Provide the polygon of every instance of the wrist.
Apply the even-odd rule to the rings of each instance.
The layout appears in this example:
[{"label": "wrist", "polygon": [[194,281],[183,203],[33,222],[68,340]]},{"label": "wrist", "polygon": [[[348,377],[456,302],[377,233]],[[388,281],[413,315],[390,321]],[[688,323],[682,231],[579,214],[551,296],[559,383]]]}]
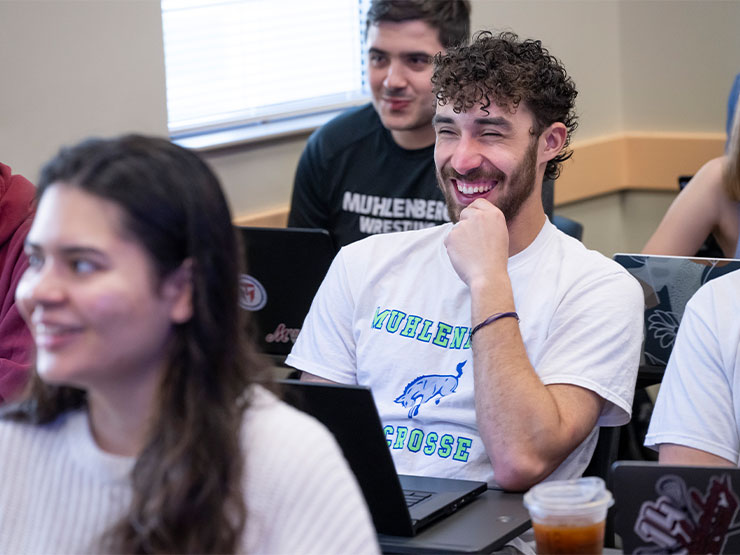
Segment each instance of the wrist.
[{"label": "wrist", "polygon": [[470,332],[470,339],[472,340],[473,336],[481,329],[499,320],[506,318],[511,318],[519,322],[519,318],[518,314],[514,311],[508,311],[506,312],[498,312],[491,315],[481,322],[473,327]]},{"label": "wrist", "polygon": [[[474,303],[478,299],[482,300],[487,298],[496,299],[505,299],[512,298],[511,282],[507,273],[502,274],[482,276],[471,281],[469,287],[472,299]],[[513,304],[511,309],[513,310]]]}]

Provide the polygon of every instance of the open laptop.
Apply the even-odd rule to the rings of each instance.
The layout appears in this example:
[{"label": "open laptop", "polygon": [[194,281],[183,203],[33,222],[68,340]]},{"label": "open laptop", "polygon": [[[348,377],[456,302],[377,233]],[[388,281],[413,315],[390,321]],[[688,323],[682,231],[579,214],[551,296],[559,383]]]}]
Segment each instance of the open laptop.
[{"label": "open laptop", "polygon": [[740,469],[723,467],[670,466],[640,461],[617,461],[612,468],[612,487],[615,500],[615,529],[622,539],[623,553],[740,553]]},{"label": "open laptop", "polygon": [[326,230],[317,229],[238,227],[245,251],[247,273],[240,277],[240,307],[253,313],[259,346],[263,353],[284,358],[290,352],[314,297],[336,253],[331,237]]},{"label": "open laptop", "polygon": [[645,296],[645,336],[643,364],[658,367],[666,367],[679,325],[683,315],[686,304],[700,286],[710,280],[733,271],[740,269],[740,260],[618,253],[614,255],[614,260],[621,264],[642,285]]},{"label": "open laptop", "polygon": [[[335,437],[359,483],[378,532],[398,536],[413,536],[425,527],[454,512],[487,489],[486,482],[401,475],[397,474],[385,437],[377,409],[368,387],[282,380],[281,384],[285,400],[322,422]],[[512,523],[498,523],[504,534],[511,528],[515,528]],[[529,521],[525,510],[516,522]],[[491,522],[489,526],[496,526],[497,522]]]}]

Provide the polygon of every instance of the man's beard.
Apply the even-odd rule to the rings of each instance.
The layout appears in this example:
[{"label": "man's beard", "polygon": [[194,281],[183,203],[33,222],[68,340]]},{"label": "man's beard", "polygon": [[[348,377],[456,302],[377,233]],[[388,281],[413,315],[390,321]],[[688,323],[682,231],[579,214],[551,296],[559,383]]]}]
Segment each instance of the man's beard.
[{"label": "man's beard", "polygon": [[444,194],[450,220],[454,223],[458,222],[462,208],[458,204],[455,196],[450,187],[445,186],[445,182],[450,178],[463,181],[498,180],[496,187],[505,187],[494,203],[503,213],[508,224],[516,217],[525,201],[529,198],[535,187],[537,148],[537,140],[532,140],[522,160],[512,173],[508,179],[496,168],[489,170],[483,170],[479,167],[461,175],[449,166],[445,166],[441,172],[437,171],[438,184]]}]

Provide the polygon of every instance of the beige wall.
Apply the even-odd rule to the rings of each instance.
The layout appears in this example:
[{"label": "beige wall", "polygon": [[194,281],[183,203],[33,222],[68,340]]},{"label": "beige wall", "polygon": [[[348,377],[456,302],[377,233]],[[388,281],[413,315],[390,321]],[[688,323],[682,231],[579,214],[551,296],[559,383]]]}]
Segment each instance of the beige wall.
[{"label": "beige wall", "polygon": [[90,135],[109,135],[132,131],[163,135],[167,133],[166,100],[160,7],[158,1],[87,1],[0,0],[0,160],[35,181],[40,166],[64,144],[72,143]]},{"label": "beige wall", "polygon": [[[726,95],[733,75],[740,70],[740,38],[736,32],[740,14],[740,1],[684,0],[473,0],[473,28],[511,29],[523,36],[539,38],[563,61],[579,87],[578,108],[582,121],[573,144],[631,131],[679,131],[717,133],[723,130]],[[127,131],[166,134],[166,105],[159,2],[155,0],[54,1],[0,0],[0,65],[3,77],[0,93],[0,159],[33,179],[40,165],[61,145],[91,134],[113,134]],[[236,216],[279,208],[288,203],[294,171],[306,135],[206,155],[223,181]]]},{"label": "beige wall", "polygon": [[627,93],[624,99],[624,126],[628,131],[703,132],[724,132],[727,97],[733,78],[740,70],[740,2],[736,0],[667,1],[663,0],[636,1],[621,1],[621,18],[622,86]]},{"label": "beige wall", "polygon": [[578,89],[577,107],[580,118],[580,126],[574,139],[583,140],[623,130],[623,90],[620,72],[621,63],[619,17],[621,3],[616,0],[568,0],[562,1],[540,0],[473,0],[473,29],[511,30],[523,37],[541,40],[551,53],[562,60]]}]

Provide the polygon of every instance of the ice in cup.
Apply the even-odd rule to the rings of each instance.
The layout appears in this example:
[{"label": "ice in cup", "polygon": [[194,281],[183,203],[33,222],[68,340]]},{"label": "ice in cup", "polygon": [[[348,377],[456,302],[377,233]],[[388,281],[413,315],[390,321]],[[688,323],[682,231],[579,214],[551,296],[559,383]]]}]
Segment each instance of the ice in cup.
[{"label": "ice in cup", "polygon": [[608,509],[613,503],[612,494],[606,489],[604,481],[597,477],[587,477],[579,479],[543,482],[530,489],[524,496],[524,504],[529,511],[533,526],[538,554],[598,554],[603,552],[605,521]]}]

